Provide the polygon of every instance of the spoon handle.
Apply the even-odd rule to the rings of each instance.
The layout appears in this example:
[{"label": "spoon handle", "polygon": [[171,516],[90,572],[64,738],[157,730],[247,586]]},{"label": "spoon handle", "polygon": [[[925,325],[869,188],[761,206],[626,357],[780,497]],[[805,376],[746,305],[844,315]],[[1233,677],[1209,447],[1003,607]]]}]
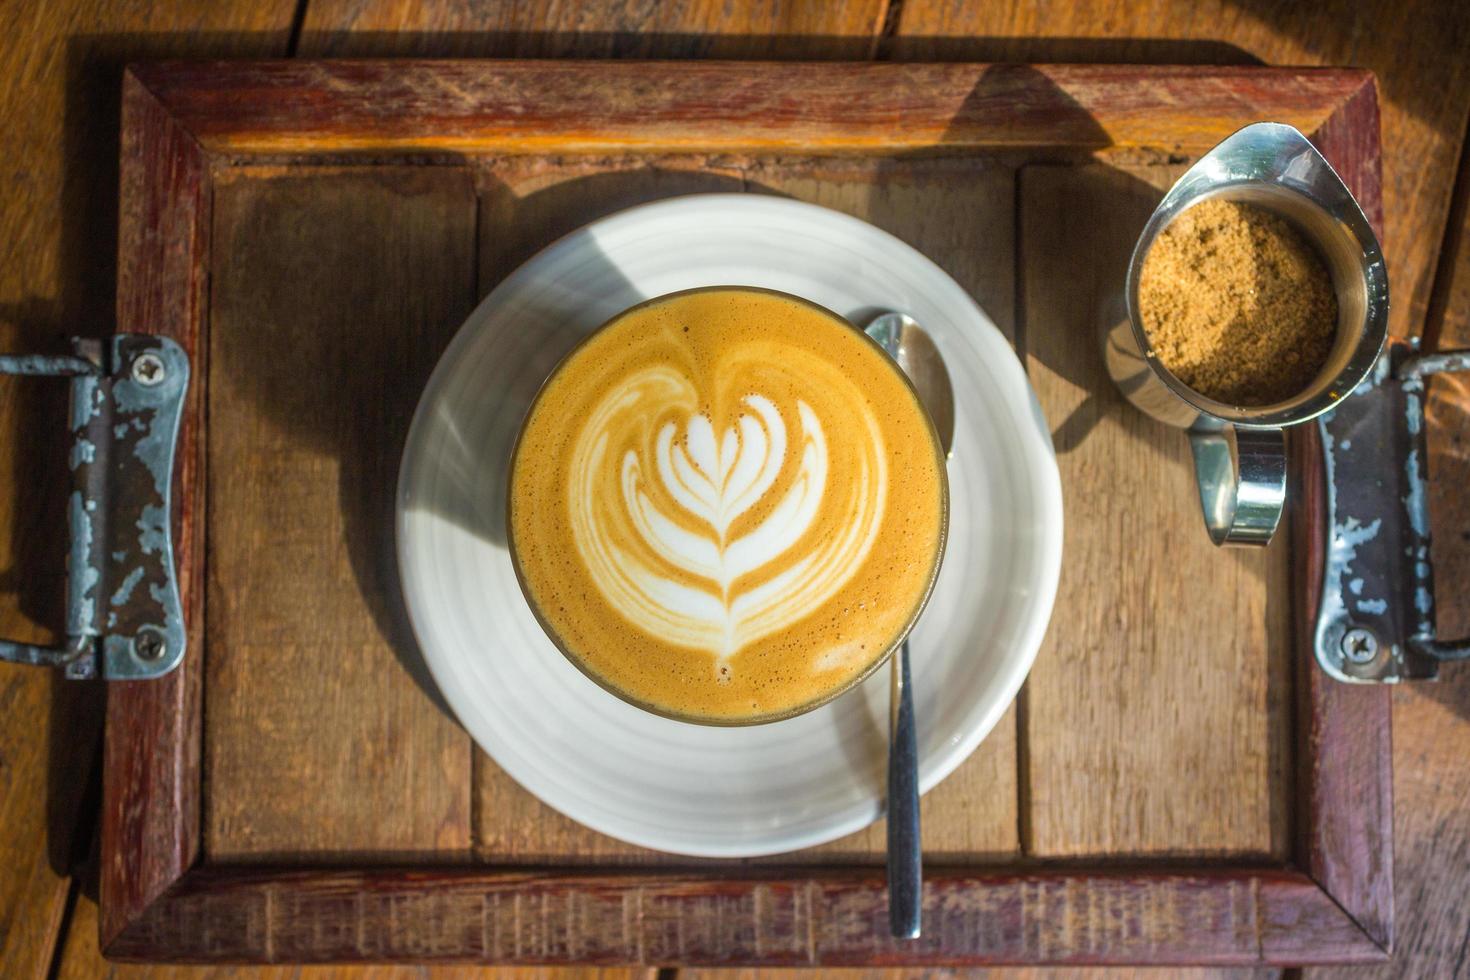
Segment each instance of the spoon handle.
[{"label": "spoon handle", "polygon": [[895,654],[891,669],[891,696],[890,743],[888,761],[887,837],[887,870],[891,934],[897,938],[918,938],[921,927],[922,868],[917,754],[913,704],[910,680],[909,649],[906,640]]}]

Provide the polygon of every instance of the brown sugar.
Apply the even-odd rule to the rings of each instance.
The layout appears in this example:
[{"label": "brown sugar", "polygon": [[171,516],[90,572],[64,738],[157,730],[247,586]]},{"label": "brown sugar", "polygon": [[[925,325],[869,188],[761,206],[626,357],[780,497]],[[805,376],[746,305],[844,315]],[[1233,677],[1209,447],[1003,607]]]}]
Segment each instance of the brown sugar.
[{"label": "brown sugar", "polygon": [[1152,348],[1163,365],[1190,388],[1218,401],[1240,406],[1260,406],[1284,401],[1307,388],[1324,365],[1336,334],[1337,304],[1330,276],[1313,247],[1284,219],[1260,207],[1215,198],[1182,211],[1155,240],[1145,258],[1139,281],[1139,314]]}]

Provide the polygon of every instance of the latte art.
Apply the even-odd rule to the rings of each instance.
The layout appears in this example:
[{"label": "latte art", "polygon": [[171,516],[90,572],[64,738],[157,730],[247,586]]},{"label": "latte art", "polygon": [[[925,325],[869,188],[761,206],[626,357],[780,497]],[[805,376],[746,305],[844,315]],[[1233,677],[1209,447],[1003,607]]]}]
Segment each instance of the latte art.
[{"label": "latte art", "polygon": [[[790,626],[842,589],[869,554],[881,518],[887,489],[881,430],[869,410],[862,413],[869,440],[850,487],[828,494],[829,448],[820,419],[807,401],[796,399],[791,427],[774,401],[758,392],[744,396],[733,424],[718,435],[708,415],[698,412],[699,396],[691,380],[669,367],[656,365],[634,375],[605,395],[576,439],[568,501],[574,538],[592,579],[610,605],[639,627],[674,644],[718,654],[721,680],[729,677],[725,661],[745,645]],[[621,513],[609,513],[601,482],[612,469],[608,455],[625,445],[618,467]],[[841,533],[816,541],[810,533],[823,508],[844,508],[837,521]],[[648,417],[683,410],[685,421],[667,420],[649,438]],[[741,520],[764,502],[759,519]]]},{"label": "latte art", "polygon": [[571,661],[595,680],[636,703],[692,721],[748,721],[783,716],[855,682],[901,638],[921,608],[937,568],[945,528],[945,473],[932,428],[903,376],[875,344],[828,312],[782,294],[732,288],[677,294],[633,309],[597,332],[560,365],[533,404],[515,451],[509,496],[511,549],[525,593],[546,631]]}]

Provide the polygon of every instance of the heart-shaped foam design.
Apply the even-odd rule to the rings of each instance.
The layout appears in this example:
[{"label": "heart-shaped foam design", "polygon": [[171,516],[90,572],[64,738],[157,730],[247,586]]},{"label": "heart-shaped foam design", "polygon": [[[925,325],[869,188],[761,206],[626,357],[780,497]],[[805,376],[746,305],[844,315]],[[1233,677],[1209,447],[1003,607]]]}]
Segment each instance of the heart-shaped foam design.
[{"label": "heart-shaped foam design", "polygon": [[[570,519],[576,544],[602,597],[638,628],[680,646],[713,651],[722,661],[754,641],[788,628],[839,592],[868,557],[881,523],[887,487],[882,435],[869,410],[838,423],[850,437],[833,447],[815,404],[864,405],[856,390],[837,400],[818,389],[808,398],[749,391],[739,397],[737,414],[721,432],[702,408],[696,385],[676,368],[660,364],[638,371],[604,394],[575,441],[570,468]],[[843,456],[839,470],[854,477],[829,486],[834,450]],[[617,494],[608,494],[604,475],[617,469]]]}]

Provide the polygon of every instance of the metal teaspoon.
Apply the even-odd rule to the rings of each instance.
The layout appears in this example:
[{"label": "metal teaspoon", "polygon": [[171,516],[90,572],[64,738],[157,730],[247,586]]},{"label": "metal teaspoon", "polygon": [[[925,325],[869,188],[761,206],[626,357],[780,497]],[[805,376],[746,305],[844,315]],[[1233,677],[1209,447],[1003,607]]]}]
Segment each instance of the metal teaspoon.
[{"label": "metal teaspoon", "polygon": [[[921,932],[922,865],[916,736],[909,661],[909,646],[906,638],[891,661],[890,730],[887,788],[887,867],[891,934],[897,938],[917,938]],[[952,445],[954,426],[954,395],[948,373],[933,341],[912,318],[900,312],[883,313],[870,322],[865,332],[889,353],[912,382],[919,398],[933,421],[943,452],[948,456]]]}]

